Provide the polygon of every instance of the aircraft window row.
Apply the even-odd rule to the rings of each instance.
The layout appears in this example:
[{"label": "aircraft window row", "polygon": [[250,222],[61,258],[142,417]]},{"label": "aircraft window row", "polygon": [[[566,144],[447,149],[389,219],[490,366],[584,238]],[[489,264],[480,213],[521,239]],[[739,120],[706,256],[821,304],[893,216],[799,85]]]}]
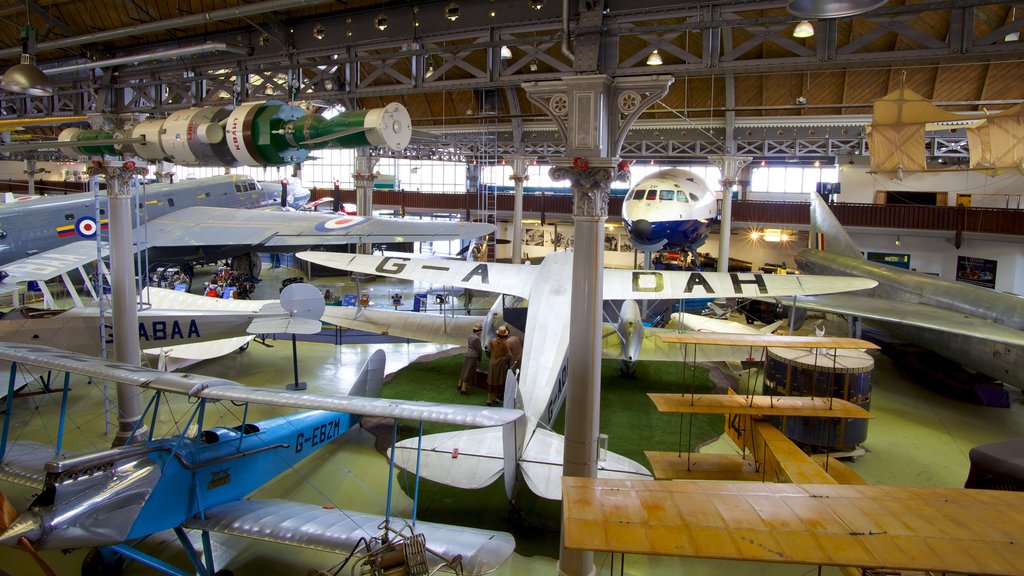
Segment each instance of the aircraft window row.
[{"label": "aircraft window row", "polygon": [[236,182],[235,187],[237,193],[242,194],[258,190],[260,188],[256,181],[252,180],[246,180],[248,181]]},{"label": "aircraft window row", "polygon": [[655,201],[653,200],[688,202],[692,200],[696,202],[697,198],[696,194],[690,194],[688,198],[686,191],[663,190],[652,189],[648,190],[636,190],[630,199],[633,200],[642,200]]}]

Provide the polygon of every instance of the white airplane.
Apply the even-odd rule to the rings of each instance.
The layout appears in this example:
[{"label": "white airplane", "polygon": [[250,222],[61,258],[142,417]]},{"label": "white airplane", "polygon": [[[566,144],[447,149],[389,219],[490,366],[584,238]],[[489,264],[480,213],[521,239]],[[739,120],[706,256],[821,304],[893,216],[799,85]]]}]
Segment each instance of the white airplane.
[{"label": "white airplane", "polygon": [[706,241],[717,212],[717,197],[702,178],[690,171],[679,169],[665,169],[645,177],[629,190],[622,205],[622,217],[633,244],[639,250],[651,251],[665,248],[684,250],[693,254]]},{"label": "white airplane", "polygon": [[[522,368],[517,389],[513,376],[506,387],[505,407],[520,406],[527,415],[526,427],[514,429],[493,428],[429,435],[423,438],[420,471],[428,479],[462,488],[483,488],[504,474],[507,495],[511,495],[519,472],[533,492],[548,499],[560,499],[563,437],[547,429],[559,412],[565,393],[571,296],[572,252],[563,251],[550,254],[537,266],[352,255],[317,252],[299,252],[299,258],[335,269],[509,294],[528,299],[530,307],[525,334]],[[604,269],[604,298],[609,299],[748,297],[758,294],[799,295],[848,291],[873,287],[875,282],[838,277],[812,277],[726,273],[678,272]],[[606,460],[598,464],[600,477],[638,478],[650,476],[641,464],[609,452]],[[398,444],[394,458],[401,467],[410,469],[416,465],[416,442]],[[678,345],[674,347],[673,360],[683,360]],[[470,329],[459,327],[461,344]]]},{"label": "white airplane", "polygon": [[[306,284],[292,284],[283,290],[280,300],[233,300],[213,298],[158,288],[145,288],[143,296],[151,305],[139,311],[138,337],[143,354],[150,358],[153,366],[165,371],[176,371],[203,360],[214,358],[245,348],[255,335],[277,333],[312,334],[321,330],[320,318],[325,307],[322,295],[316,287]],[[72,352],[98,357],[101,352],[100,311],[99,306],[92,305],[61,309],[17,307],[0,315],[0,341],[50,346]],[[113,346],[112,324],[106,324],[106,345]],[[18,389],[27,384],[33,379],[19,372]],[[5,389],[0,391],[0,400],[7,395]],[[9,367],[0,362],[0,371]]]}]

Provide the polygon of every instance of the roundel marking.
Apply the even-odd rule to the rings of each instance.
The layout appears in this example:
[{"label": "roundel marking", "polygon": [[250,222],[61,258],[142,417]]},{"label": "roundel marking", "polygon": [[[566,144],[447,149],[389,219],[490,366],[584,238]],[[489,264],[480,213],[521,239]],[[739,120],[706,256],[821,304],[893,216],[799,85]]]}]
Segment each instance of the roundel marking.
[{"label": "roundel marking", "polygon": [[333,218],[321,222],[316,225],[316,230],[323,232],[331,232],[351,227],[363,222],[365,218],[345,215]]},{"label": "roundel marking", "polygon": [[77,220],[75,228],[78,235],[84,238],[91,238],[95,236],[98,228],[95,219],[87,216],[83,216]]}]

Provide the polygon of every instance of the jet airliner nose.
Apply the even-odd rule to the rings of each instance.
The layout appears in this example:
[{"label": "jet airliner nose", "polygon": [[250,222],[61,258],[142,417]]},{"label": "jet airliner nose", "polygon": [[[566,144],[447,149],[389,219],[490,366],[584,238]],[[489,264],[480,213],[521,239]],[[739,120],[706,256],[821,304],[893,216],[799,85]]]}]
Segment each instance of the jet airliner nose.
[{"label": "jet airliner nose", "polygon": [[653,230],[652,223],[645,219],[634,220],[631,227],[631,233],[637,240],[644,241],[650,239]]}]

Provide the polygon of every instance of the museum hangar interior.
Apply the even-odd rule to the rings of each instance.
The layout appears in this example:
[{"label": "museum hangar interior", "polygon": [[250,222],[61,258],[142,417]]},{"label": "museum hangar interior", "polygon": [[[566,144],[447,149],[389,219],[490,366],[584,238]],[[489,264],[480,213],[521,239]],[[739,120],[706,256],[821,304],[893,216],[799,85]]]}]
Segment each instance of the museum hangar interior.
[{"label": "museum hangar interior", "polygon": [[[698,251],[758,268],[792,268],[809,237],[808,195],[822,193],[860,250],[881,260],[897,258],[911,270],[1008,294],[1024,292],[1020,189],[1023,154],[1010,148],[985,157],[977,127],[1024,102],[1021,32],[1013,4],[980,0],[952,3],[878,2],[722,2],[384,1],[270,0],[244,3],[29,0],[1,5],[0,49],[5,71],[21,62],[34,64],[43,77],[5,75],[0,93],[0,143],[14,145],[65,140],[68,129],[126,137],[134,126],[195,108],[216,109],[217,121],[255,102],[286,102],[301,117],[381,109],[396,103],[408,112],[412,137],[399,148],[377,140],[325,148],[307,136],[310,156],[281,155],[271,167],[142,157],[151,177],[178,182],[228,172],[269,180],[294,178],[318,197],[330,197],[335,182],[365,210],[419,217],[464,218],[497,226],[488,257],[501,262],[539,261],[575,237],[575,253],[615,267],[632,268],[644,260],[632,247],[620,213],[628,187],[659,168],[683,167],[701,175],[728,214]],[[873,485],[963,487],[971,447],[1022,436],[1020,390],[1006,385],[1009,409],[966,404],[912,380],[899,362],[875,353],[870,432],[851,467]],[[298,468],[303,480],[277,479],[258,495],[320,503],[327,489],[330,502],[381,514],[390,472],[368,433],[345,439],[340,450]],[[337,392],[374,348],[386,348],[389,372],[452,345],[389,343],[381,345],[303,341],[297,347],[303,376],[313,390]],[[7,152],[0,165],[0,184],[7,193],[85,191],[90,159],[39,146]],[[275,346],[202,362],[189,370],[274,389],[292,381],[292,350],[283,339]],[[228,537],[217,550],[235,572],[329,570],[338,556]],[[596,553],[590,561],[597,569],[656,574],[671,570],[803,574],[807,566]],[[613,187],[598,225],[573,220],[583,181],[550,172],[578,168],[634,175]],[[559,549],[521,546],[499,574],[557,572]],[[297,273],[286,259],[284,269],[266,267],[255,297],[276,299],[278,282]],[[0,570],[27,574],[36,568],[23,551],[2,549]],[[323,292],[362,294],[349,277],[310,277]],[[371,284],[374,301],[402,291],[410,304],[420,288],[397,282]],[[77,571],[84,554],[43,553],[61,574]],[[143,545],[158,557],[181,559],[172,536]],[[52,432],[34,420],[16,421],[9,422],[28,438],[48,438]],[[558,515],[550,526],[516,525],[516,539],[529,542],[529,531],[558,535]],[[102,405],[103,393],[84,384],[79,408]],[[877,102],[896,102],[898,122],[886,117]],[[81,434],[104,439],[94,422],[81,422]],[[15,401],[54,410],[53,400],[19,399]],[[845,321],[829,321],[828,334],[845,335]],[[571,322],[592,309],[573,302]],[[408,515],[411,499],[399,494],[401,513]],[[584,575],[573,559],[562,571]],[[598,231],[604,247],[585,247]],[[512,200],[525,187],[521,210]],[[1019,120],[1005,131],[1019,137]],[[486,528],[510,530],[500,520]],[[105,153],[112,165],[125,159]],[[136,564],[127,573],[148,573]]]}]

